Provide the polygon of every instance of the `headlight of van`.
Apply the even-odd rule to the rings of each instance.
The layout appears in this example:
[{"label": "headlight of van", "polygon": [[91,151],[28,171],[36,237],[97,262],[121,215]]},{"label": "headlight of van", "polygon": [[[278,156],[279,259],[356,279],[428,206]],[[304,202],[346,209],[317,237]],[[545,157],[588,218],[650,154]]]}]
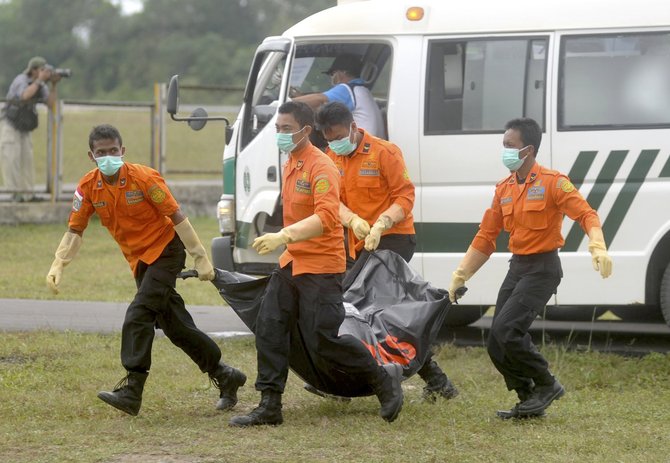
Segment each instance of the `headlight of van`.
[{"label": "headlight of van", "polygon": [[234,195],[222,195],[220,200],[217,205],[217,219],[219,223],[219,229],[221,234],[231,234],[235,232]]}]

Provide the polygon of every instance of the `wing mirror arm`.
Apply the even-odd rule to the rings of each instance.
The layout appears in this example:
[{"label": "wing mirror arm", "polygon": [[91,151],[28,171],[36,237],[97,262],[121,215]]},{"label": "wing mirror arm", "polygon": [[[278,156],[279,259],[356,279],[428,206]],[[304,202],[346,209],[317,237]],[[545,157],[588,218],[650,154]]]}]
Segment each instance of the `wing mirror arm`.
[{"label": "wing mirror arm", "polygon": [[225,121],[227,130],[230,126],[230,122],[226,117],[220,116],[216,116],[210,117],[205,109],[197,107],[189,117],[181,117],[177,116],[179,101],[179,76],[174,74],[170,80],[168,89],[166,109],[173,121],[186,121],[191,128],[196,131],[201,129],[206,125],[207,121],[218,120]]}]

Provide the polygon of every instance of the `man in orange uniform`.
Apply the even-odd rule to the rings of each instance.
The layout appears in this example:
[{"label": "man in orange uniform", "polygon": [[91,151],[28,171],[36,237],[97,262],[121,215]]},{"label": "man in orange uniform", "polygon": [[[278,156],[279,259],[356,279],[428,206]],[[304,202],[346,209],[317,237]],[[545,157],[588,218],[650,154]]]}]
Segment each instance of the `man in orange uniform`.
[{"label": "man in orange uniform", "polygon": [[505,127],[502,156],[503,163],[512,174],[497,184],[491,207],[485,213],[478,232],[457,269],[453,273],[449,291],[451,302],[461,296],[459,291],[496,249],[496,238],[503,228],[510,233],[509,246],[512,256],[508,273],[500,288],[487,344],[488,353],[494,365],[503,376],[509,391],[515,389],[520,400],[512,410],[498,410],[497,415],[502,419],[541,416],[553,401],[564,395],[565,389],[548,370],[548,364],[532,342],[528,329],[557,288],[563,275],[558,250],[564,244],[561,229],[564,214],[578,222],[589,238],[589,249],[594,267],[604,279],[611,275],[612,261],[608,254],[598,216],[565,175],[541,166],[535,160],[541,142],[542,130],[533,119],[522,118],[509,121]]},{"label": "man in orange uniform", "polygon": [[[409,263],[414,253],[416,242],[412,211],[415,197],[415,187],[409,177],[401,150],[392,143],[373,136],[357,126],[352,114],[346,106],[338,102],[331,102],[320,107],[315,120],[329,146],[326,152],[334,162],[341,175],[339,215],[340,221],[348,230],[349,255],[354,259],[366,258],[366,254],[376,249],[391,249]],[[450,399],[458,395],[458,391],[430,355],[418,373],[426,383],[423,393],[424,400],[433,401],[438,397]]]},{"label": "man in orange uniform", "polygon": [[176,276],[185,266],[185,248],[193,258],[200,280],[211,280],[215,277],[213,268],[202,245],[188,219],[184,216],[160,174],[154,170],[138,164],[124,163],[123,158],[125,151],[120,133],[112,125],[100,125],[93,128],[89,136],[89,158],[98,166],[81,179],[75,192],[68,230],[61,241],[46,279],[49,287],[57,294],[63,269],[75,256],[82,243],[82,235],[94,211],[119,245],[133,272],[138,290],[127,310],[122,329],[121,361],[128,374],[112,392],[99,392],[98,397],[110,405],[131,415],[139,414],[143,389],[151,364],[151,350],[156,326],[160,327],[168,338],[189,356],[220,390],[220,398],[216,409],[227,410],[237,403],[236,391],[247,379],[243,373],[221,362],[221,351],[214,341],[197,328],[181,297],[175,290]]},{"label": "man in orange uniform", "polygon": [[283,169],[282,195],[284,228],[276,233],[269,233],[255,239],[252,246],[262,255],[272,252],[280,246],[288,245],[279,260],[279,268],[273,272],[266,288],[258,315],[255,334],[258,364],[258,374],[255,386],[262,396],[259,406],[246,415],[234,417],[229,424],[234,426],[277,425],[283,422],[281,398],[288,376],[291,325],[298,324],[304,336],[305,349],[320,362],[326,362],[335,370],[347,373],[358,381],[370,384],[381,404],[380,416],[390,422],[397,417],[402,407],[403,397],[401,385],[402,367],[396,364],[379,366],[361,342],[350,335],[338,336],[338,330],[345,317],[343,302],[342,279],[346,267],[342,227],[338,219],[339,197],[339,178],[333,162],[308,140],[314,125],[314,113],[306,103],[288,102],[279,107],[276,124],[278,149],[289,154],[289,158]]}]

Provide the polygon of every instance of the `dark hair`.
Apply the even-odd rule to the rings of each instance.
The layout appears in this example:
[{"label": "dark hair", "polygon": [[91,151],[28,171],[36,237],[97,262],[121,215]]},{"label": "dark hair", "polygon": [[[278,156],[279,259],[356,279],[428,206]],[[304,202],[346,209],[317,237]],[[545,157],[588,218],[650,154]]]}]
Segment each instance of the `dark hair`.
[{"label": "dark hair", "polygon": [[291,114],[301,127],[307,126],[308,125],[314,127],[314,113],[310,106],[303,102],[287,101],[278,108],[278,114]]},{"label": "dark hair", "polygon": [[343,104],[339,102],[330,102],[322,105],[319,109],[316,116],[316,122],[318,130],[325,130],[337,125],[350,126],[354,119],[350,110]]},{"label": "dark hair", "polygon": [[103,140],[118,140],[119,145],[123,146],[122,138],[120,132],[113,126],[109,124],[102,124],[97,126],[93,127],[89,135],[89,148],[93,151],[93,145],[96,141]]},{"label": "dark hair", "polygon": [[524,146],[532,145],[537,153],[539,149],[542,137],[542,131],[537,122],[530,118],[517,118],[509,121],[505,124],[505,130],[513,129],[518,131]]}]

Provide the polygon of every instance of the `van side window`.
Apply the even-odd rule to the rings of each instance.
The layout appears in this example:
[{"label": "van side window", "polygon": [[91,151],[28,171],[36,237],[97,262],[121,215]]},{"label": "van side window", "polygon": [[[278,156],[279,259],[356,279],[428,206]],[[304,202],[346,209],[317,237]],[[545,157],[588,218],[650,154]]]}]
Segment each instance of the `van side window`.
[{"label": "van side window", "polygon": [[501,38],[503,39],[457,41],[435,40],[429,42],[427,81],[425,99],[425,119],[424,134],[429,135],[456,133],[502,131],[506,121],[519,116],[533,117],[544,126],[544,103],[546,72],[546,55],[547,39],[543,37],[527,38]]},{"label": "van side window", "polygon": [[561,41],[559,79],[559,103],[558,112],[559,130],[615,127],[619,128],[670,125],[670,32],[657,33],[616,34],[602,35],[563,36]]}]

